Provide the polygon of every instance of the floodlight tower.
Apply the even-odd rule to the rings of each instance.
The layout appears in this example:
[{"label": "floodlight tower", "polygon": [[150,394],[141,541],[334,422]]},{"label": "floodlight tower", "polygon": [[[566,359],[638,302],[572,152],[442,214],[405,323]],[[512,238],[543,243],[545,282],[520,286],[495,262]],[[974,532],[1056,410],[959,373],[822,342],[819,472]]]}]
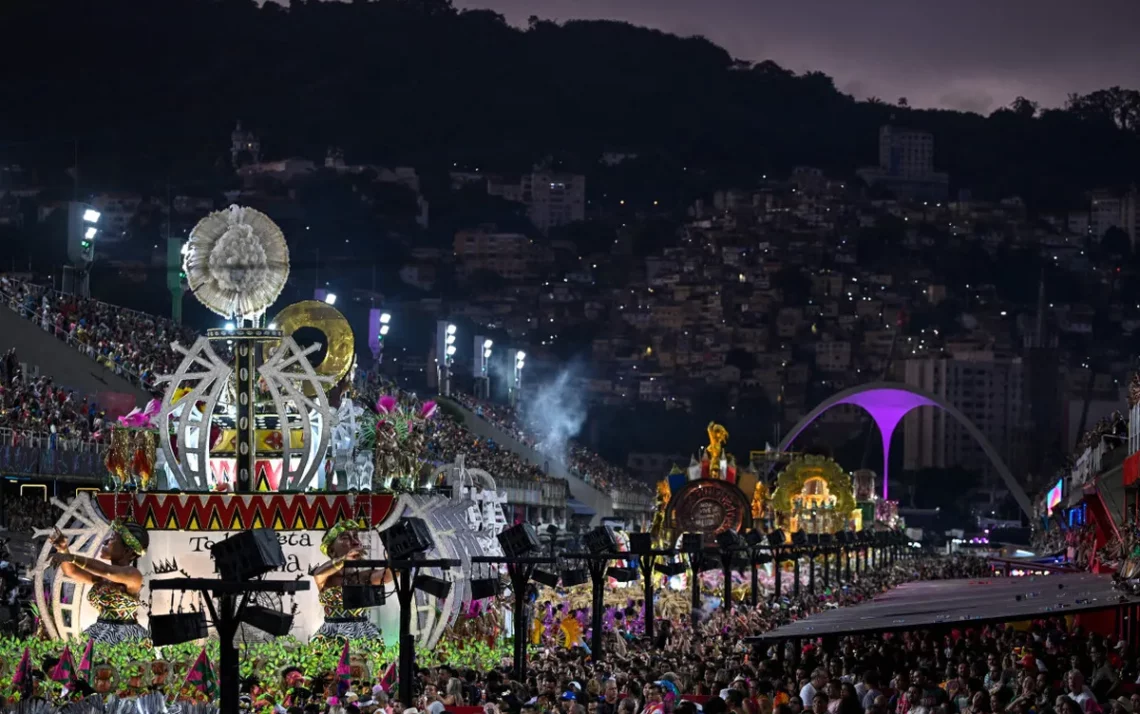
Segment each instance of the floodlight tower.
[{"label": "floodlight tower", "polygon": [[102,213],[90,205],[73,201],[69,203],[67,249],[71,265],[65,266],[63,276],[63,284],[64,292],[71,292],[84,297],[90,297],[89,274],[95,255],[95,241],[100,230],[99,225]]},{"label": "floodlight tower", "polygon": [[369,325],[369,346],[373,354],[376,364],[382,363],[385,339],[391,329],[391,313],[373,308],[370,312]]},{"label": "floodlight tower", "polygon": [[437,321],[437,330],[436,355],[439,394],[443,396],[450,396],[451,376],[452,366],[456,352],[457,326],[446,321]]},{"label": "floodlight tower", "polygon": [[474,337],[474,359],[473,374],[475,381],[475,390],[476,396],[485,399],[490,399],[491,394],[490,387],[489,367],[492,354],[493,341],[481,334]]},{"label": "floodlight tower", "polygon": [[509,401],[512,406],[516,405],[518,400],[523,370],[525,366],[526,353],[522,350],[512,349],[508,351],[508,362],[510,363],[512,371],[508,387],[508,393]]},{"label": "floodlight tower", "polygon": [[172,237],[167,237],[167,285],[172,297],[172,320],[177,324],[181,324],[182,318],[183,297],[187,289],[186,273],[183,269],[184,251],[184,244],[182,240]]}]

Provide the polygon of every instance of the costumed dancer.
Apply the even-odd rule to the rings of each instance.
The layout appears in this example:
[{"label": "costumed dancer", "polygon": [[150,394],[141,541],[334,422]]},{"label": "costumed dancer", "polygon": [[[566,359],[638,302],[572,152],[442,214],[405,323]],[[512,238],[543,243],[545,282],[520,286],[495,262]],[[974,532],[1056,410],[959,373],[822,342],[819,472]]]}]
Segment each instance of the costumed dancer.
[{"label": "costumed dancer", "polygon": [[362,559],[366,552],[359,538],[361,524],[355,521],[343,520],[327,531],[321,542],[321,552],[332,559],[316,569],[311,574],[316,584],[320,601],[325,613],[324,623],[315,634],[313,638],[359,640],[381,638],[381,634],[373,624],[366,619],[366,609],[345,609],[343,598],[343,585],[386,585],[392,582],[391,570],[368,570],[352,569],[347,573],[343,572],[345,561]]},{"label": "costumed dancer", "polygon": [[140,604],[139,596],[143,583],[142,573],[137,566],[138,558],[144,555],[149,544],[149,536],[144,527],[115,519],[102,545],[97,559],[69,552],[68,539],[57,530],[53,533],[51,541],[56,551],[51,557],[52,564],[58,566],[62,575],[76,582],[90,586],[87,595],[88,601],[99,613],[98,621],[84,632],[85,636],[101,644],[115,644],[126,642],[149,641],[149,633],[137,621],[136,614]]}]

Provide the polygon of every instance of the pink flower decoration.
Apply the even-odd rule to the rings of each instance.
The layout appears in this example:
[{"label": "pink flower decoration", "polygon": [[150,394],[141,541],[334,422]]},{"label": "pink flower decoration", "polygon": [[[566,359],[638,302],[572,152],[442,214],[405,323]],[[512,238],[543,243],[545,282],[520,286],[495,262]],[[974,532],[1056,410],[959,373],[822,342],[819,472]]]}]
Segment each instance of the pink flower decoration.
[{"label": "pink flower decoration", "polygon": [[395,397],[388,395],[384,395],[377,400],[376,407],[378,412],[384,414],[392,413],[396,409],[397,401]]},{"label": "pink flower decoration", "polygon": [[438,407],[437,403],[433,401],[427,401],[422,405],[420,413],[421,418],[426,419],[430,419],[436,411]]}]

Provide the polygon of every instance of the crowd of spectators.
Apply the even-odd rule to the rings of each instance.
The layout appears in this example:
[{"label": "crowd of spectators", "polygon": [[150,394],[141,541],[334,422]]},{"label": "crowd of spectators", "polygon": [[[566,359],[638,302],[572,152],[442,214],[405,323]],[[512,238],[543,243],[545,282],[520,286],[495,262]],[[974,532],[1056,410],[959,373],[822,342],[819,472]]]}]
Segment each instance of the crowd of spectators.
[{"label": "crowd of spectators", "polygon": [[94,400],[86,396],[77,395],[74,390],[58,387],[50,376],[27,376],[16,353],[13,349],[8,351],[0,362],[0,440],[3,444],[17,446],[22,445],[53,449],[70,449],[102,444],[106,437],[105,414]]},{"label": "crowd of spectators", "polygon": [[[924,631],[889,637],[849,637],[825,649],[816,641],[781,658],[774,648],[752,648],[747,638],[824,609],[854,605],[907,580],[980,577],[987,572],[983,561],[974,559],[911,560],[862,573],[844,587],[816,595],[790,596],[727,613],[721,607],[698,618],[695,625],[687,615],[659,619],[652,641],[637,627],[642,603],[631,601],[627,608],[608,609],[604,622],[603,655],[597,657],[583,645],[568,643],[562,621],[586,621],[585,613],[551,605],[525,677],[515,680],[507,664],[487,672],[443,665],[416,670],[414,710],[403,710],[377,687],[344,694],[331,703],[322,697],[308,704],[308,712],[410,714],[444,714],[458,707],[481,706],[486,714],[697,714],[697,701],[706,714],[909,714],[1004,714],[1010,708],[969,708],[974,690],[993,692],[1007,680],[984,680],[985,666],[975,682],[972,673],[993,653],[999,663],[1006,659],[1002,647],[1026,646],[1026,633],[984,629],[970,630],[948,643]],[[302,672],[313,681],[327,681],[327,672]],[[960,683],[954,681],[963,660],[969,663]],[[1087,710],[1062,714],[1092,714]],[[1010,687],[1015,675],[1010,664]]]},{"label": "crowd of spectators", "polygon": [[1071,626],[1063,616],[1034,621],[1028,629],[1005,626],[967,626],[945,632],[925,630],[873,636],[845,636],[832,643],[811,641],[779,658],[774,647],[762,652],[744,644],[747,637],[823,608],[854,604],[908,579],[975,578],[985,575],[985,565],[979,560],[934,560],[868,572],[846,588],[827,594],[727,614],[720,609],[693,628],[683,620],[662,623],[654,642],[635,637],[618,625],[608,635],[607,657],[600,662],[556,642],[545,642],[525,681],[512,681],[505,672],[465,672],[443,667],[420,672],[424,692],[417,703],[417,711],[441,711],[457,704],[486,705],[502,712],[581,714],[818,714],[1098,714],[1133,714],[1140,709],[1140,697],[1132,686],[1140,672],[1136,655],[1125,643]]},{"label": "crowd of spectators", "polygon": [[90,358],[146,389],[152,389],[158,376],[173,373],[181,359],[169,346],[176,340],[188,345],[196,338],[193,332],[177,325],[170,320],[108,304],[92,299],[61,293],[51,288],[24,282],[6,276],[0,278],[0,292],[9,307],[58,338],[74,346]]},{"label": "crowd of spectators", "polygon": [[[169,346],[174,341],[191,344],[196,334],[166,319],[59,292],[5,276],[0,278],[0,293],[10,308],[103,365],[147,389],[154,388],[156,376],[173,373],[181,359]],[[42,378],[29,388],[50,401],[45,405],[23,393],[6,395],[0,427],[21,425],[23,431],[40,429],[54,441],[61,438],[98,442],[103,435],[102,417],[96,406],[68,391],[60,398],[60,391]],[[490,440],[476,437],[456,424],[442,424],[434,430],[431,448],[441,461],[452,461],[459,452],[466,455],[468,466],[483,468],[496,476],[533,480],[545,478],[548,468],[541,468]],[[571,442],[567,454],[549,454],[550,458],[565,458],[570,472],[600,490],[650,493],[650,488],[581,445]],[[459,400],[531,448],[539,446],[533,435],[526,431],[511,408],[478,401],[461,394]],[[362,391],[373,396],[385,391],[400,392],[374,374],[365,377]],[[60,399],[59,409],[49,409],[51,399]]]},{"label": "crowd of spectators", "polygon": [[6,496],[3,505],[4,524],[7,531],[23,533],[30,535],[34,529],[43,529],[50,528],[56,520],[52,505],[41,496],[37,495]]},{"label": "crowd of spectators", "polygon": [[[649,495],[652,490],[648,484],[632,477],[622,469],[611,464],[586,447],[574,441],[570,441],[564,454],[544,454],[557,459],[564,459],[569,472],[594,487],[607,493],[615,491]],[[517,411],[506,405],[496,404],[461,393],[453,396],[460,404],[494,425],[525,445],[542,452],[542,445],[537,435],[529,431]]]}]

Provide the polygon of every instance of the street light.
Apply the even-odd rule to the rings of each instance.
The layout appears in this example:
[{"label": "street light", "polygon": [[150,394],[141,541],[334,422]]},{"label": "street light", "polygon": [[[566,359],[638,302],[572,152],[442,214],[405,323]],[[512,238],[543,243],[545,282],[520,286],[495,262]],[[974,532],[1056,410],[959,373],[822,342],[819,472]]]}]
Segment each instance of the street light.
[{"label": "street light", "polygon": [[86,240],[91,240],[95,237],[97,233],[97,229],[93,226],[89,226],[86,230],[84,235]]},{"label": "street light", "polygon": [[[520,349],[513,351],[514,360],[514,364],[512,377],[508,385],[508,394],[511,404],[517,404],[518,393],[521,383],[521,379],[522,371],[525,366],[526,353]],[[510,354],[507,359],[510,360]]]},{"label": "street light", "polygon": [[331,305],[335,305],[337,298],[336,294],[330,292],[325,295],[324,300],[325,303]]},{"label": "street light", "polygon": [[490,361],[493,351],[493,340],[477,333],[474,337],[473,346],[473,364],[474,389],[476,397],[484,399],[489,399],[491,395],[489,371]]},{"label": "street light", "polygon": [[96,223],[100,220],[101,214],[100,212],[92,208],[86,208],[82,217],[85,222],[92,223]]},{"label": "street light", "polygon": [[453,323],[442,321],[437,321],[436,352],[437,356],[436,361],[439,391],[442,396],[450,396],[451,370],[457,350],[456,344],[458,327]]}]

